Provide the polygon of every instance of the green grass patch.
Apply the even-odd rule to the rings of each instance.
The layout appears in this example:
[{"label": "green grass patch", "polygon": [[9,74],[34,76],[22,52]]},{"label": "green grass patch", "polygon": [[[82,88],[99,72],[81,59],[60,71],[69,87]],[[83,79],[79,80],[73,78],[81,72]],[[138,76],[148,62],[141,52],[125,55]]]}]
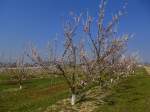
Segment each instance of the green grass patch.
[{"label": "green grass patch", "polygon": [[66,84],[63,79],[63,78],[58,77],[56,78],[57,77],[48,78],[50,77],[45,78],[35,79],[31,79],[23,82],[23,89],[21,90],[19,90],[19,86],[17,83],[11,82],[8,76],[6,75],[1,75],[0,78],[1,82],[0,83],[0,112],[40,112],[44,111],[47,107],[64,98],[68,97],[68,88]]},{"label": "green grass patch", "polygon": [[110,95],[102,100],[106,101],[105,102],[104,104],[99,106],[99,108],[97,112],[150,112],[150,88],[149,90],[150,84],[150,77],[145,70],[146,69],[141,68],[136,71],[136,75],[123,80],[117,85],[111,88],[111,95]]}]

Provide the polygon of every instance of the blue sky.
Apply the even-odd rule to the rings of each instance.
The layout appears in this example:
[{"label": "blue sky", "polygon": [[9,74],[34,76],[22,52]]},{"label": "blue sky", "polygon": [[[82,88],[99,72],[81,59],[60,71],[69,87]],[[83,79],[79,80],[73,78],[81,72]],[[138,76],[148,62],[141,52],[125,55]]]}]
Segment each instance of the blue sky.
[{"label": "blue sky", "polygon": [[[69,14],[70,10],[76,13],[85,12],[88,10],[91,15],[96,16],[97,14],[99,4],[101,0],[0,0],[0,54],[5,54],[5,55],[14,57],[21,53],[27,43],[32,42],[36,44],[40,49],[45,49],[47,41],[53,40],[57,32],[59,38],[63,38],[62,33],[62,18]],[[135,37],[130,40],[129,45],[129,52],[136,52],[138,51],[144,62],[150,62],[150,24],[150,0],[128,0],[128,5],[127,10],[128,14],[122,18],[118,27],[121,33],[135,33]],[[106,20],[109,20],[116,11],[122,7],[123,0],[108,0],[106,12]]]}]

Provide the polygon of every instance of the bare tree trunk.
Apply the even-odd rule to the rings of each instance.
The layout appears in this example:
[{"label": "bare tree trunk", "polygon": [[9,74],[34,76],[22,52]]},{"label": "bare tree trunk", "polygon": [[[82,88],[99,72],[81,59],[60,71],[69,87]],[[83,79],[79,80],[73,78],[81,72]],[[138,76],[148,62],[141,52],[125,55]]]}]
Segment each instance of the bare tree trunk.
[{"label": "bare tree trunk", "polygon": [[112,77],[110,81],[111,83],[111,85],[114,81]]},{"label": "bare tree trunk", "polygon": [[22,85],[20,85],[19,89],[22,90]]},{"label": "bare tree trunk", "polygon": [[76,95],[74,94],[72,94],[71,101],[71,105],[75,105],[76,97]]}]

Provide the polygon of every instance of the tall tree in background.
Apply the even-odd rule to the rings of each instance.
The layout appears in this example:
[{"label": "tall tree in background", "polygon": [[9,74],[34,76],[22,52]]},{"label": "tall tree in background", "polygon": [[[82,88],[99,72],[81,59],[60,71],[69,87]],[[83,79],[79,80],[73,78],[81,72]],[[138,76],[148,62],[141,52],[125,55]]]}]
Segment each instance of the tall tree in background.
[{"label": "tall tree in background", "polygon": [[18,85],[19,83],[19,89],[21,90],[23,86],[23,81],[26,80],[27,76],[27,68],[25,68],[25,64],[24,55],[23,55],[19,57],[18,57],[15,62],[14,65],[13,63],[13,67],[11,67],[12,65],[8,65],[7,68],[6,66],[4,71],[9,74],[12,78],[13,81],[17,82]]},{"label": "tall tree in background", "polygon": [[24,57],[25,56],[22,56],[18,58],[16,62],[16,68],[17,66],[16,70],[17,74],[16,72],[17,76],[16,75],[20,88],[21,89],[22,89],[23,81],[26,77],[27,75],[27,70],[26,72],[27,68],[26,70],[25,65],[24,60],[25,62]]}]

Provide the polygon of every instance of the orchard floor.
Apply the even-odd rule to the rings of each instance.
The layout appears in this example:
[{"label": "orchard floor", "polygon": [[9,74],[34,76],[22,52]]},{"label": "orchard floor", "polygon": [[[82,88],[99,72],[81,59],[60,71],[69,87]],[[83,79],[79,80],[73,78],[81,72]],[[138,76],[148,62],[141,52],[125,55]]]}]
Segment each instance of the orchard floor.
[{"label": "orchard floor", "polygon": [[[22,90],[18,90],[18,85],[9,81],[7,76],[1,75],[0,76],[0,112],[48,112],[60,112],[58,111],[51,111],[52,109],[48,110],[51,106],[56,104],[56,105],[61,103],[57,103],[63,101],[62,99],[64,99],[68,98],[69,94],[67,90],[67,86],[62,78],[52,78],[32,79],[24,82],[24,85]],[[75,111],[78,112],[87,112],[92,109],[92,106],[86,105],[87,103],[85,102],[90,102],[90,105],[94,105],[93,112],[150,112],[150,77],[146,71],[145,69],[138,69],[135,75],[123,80],[118,84],[107,91],[110,93],[105,96],[106,95],[102,95],[105,97],[101,97],[102,103],[97,103],[91,100],[86,101],[86,100],[75,105],[86,104],[81,107],[87,109],[82,109],[82,111]],[[98,93],[96,89],[91,89],[88,94],[92,93],[93,94],[88,96],[97,96],[99,92]],[[71,111],[67,111],[67,106],[71,108],[71,107],[68,103],[67,105],[63,105],[62,108],[66,108],[66,110],[62,112],[73,112]]]},{"label": "orchard floor", "polygon": [[117,86],[113,87],[111,90],[111,95],[110,95],[103,99],[106,103],[104,105],[100,105],[98,109],[97,108],[97,112],[150,112],[150,77],[148,73],[145,69],[141,69],[136,72],[136,76],[130,77],[127,79],[123,81]]},{"label": "orchard floor", "polygon": [[21,90],[18,89],[19,86],[13,82],[8,81],[8,77],[1,75],[0,78],[0,112],[43,112],[49,105],[53,104],[59,100],[66,98],[68,95],[67,87],[62,78],[50,78],[32,79],[24,82],[23,89]]}]

